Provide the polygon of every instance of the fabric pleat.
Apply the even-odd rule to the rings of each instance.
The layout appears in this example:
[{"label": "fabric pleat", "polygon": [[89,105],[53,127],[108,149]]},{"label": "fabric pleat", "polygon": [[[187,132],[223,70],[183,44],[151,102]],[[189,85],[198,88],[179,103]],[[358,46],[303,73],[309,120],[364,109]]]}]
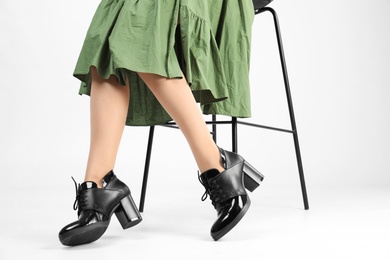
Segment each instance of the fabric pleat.
[{"label": "fabric pleat", "polygon": [[254,15],[252,0],[141,0],[102,0],[96,11],[88,31],[74,71],[74,76],[81,80],[79,93],[89,95],[91,90],[91,66],[96,67],[100,76],[107,79],[112,75],[116,76],[121,84],[125,86],[129,82],[131,94],[126,124],[144,126],[164,123],[172,120],[136,72],[153,73],[169,78],[181,78],[185,76],[197,102],[201,103],[203,114],[216,114],[240,117],[250,117],[249,71],[251,31]]}]

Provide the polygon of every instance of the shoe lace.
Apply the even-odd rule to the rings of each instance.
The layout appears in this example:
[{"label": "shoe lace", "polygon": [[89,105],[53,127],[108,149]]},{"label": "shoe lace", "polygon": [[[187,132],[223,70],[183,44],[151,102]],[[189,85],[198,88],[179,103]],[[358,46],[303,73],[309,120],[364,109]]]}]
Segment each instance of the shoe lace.
[{"label": "shoe lace", "polygon": [[71,177],[75,185],[76,195],[76,197],[73,205],[73,209],[78,211],[82,210],[82,208],[86,206],[86,202],[87,200],[85,194],[85,192],[80,190],[81,185],[76,182],[73,177]]},{"label": "shoe lace", "polygon": [[207,198],[209,196],[213,206],[214,206],[215,209],[217,209],[217,203],[221,204],[220,201],[226,197],[223,193],[223,191],[220,186],[219,186],[215,180],[211,181],[211,183],[204,183],[198,171],[198,179],[201,184],[205,187],[205,191],[201,198],[202,201],[205,201]]}]

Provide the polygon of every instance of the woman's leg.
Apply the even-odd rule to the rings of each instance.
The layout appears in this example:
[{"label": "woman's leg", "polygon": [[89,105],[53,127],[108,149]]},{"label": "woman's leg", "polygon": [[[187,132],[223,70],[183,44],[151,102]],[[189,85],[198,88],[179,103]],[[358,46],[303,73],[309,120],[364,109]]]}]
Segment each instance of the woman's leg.
[{"label": "woman's leg", "polygon": [[201,173],[213,168],[218,169],[221,173],[224,169],[220,161],[220,153],[210,134],[203,117],[190,89],[184,77],[181,79],[170,79],[154,74],[138,73],[143,80],[148,86],[164,108],[177,124],[183,133],[191,149],[199,169]]},{"label": "woman's leg", "polygon": [[117,153],[125,124],[128,108],[130,91],[129,87],[125,87],[120,84],[115,76],[111,76],[108,80],[104,79],[99,76],[95,67],[92,67],[92,84],[90,98],[90,120],[91,126],[90,147],[85,178],[85,181],[94,181],[100,188],[102,185],[102,179],[108,172],[114,168]]},{"label": "woman's leg", "polygon": [[[112,76],[106,80],[101,78],[98,74],[95,68],[92,68],[92,82],[90,106],[91,120],[91,132],[90,149],[85,178],[85,182],[79,184],[76,188],[77,197],[73,207],[78,213],[78,220],[72,222],[61,229],[59,233],[59,239],[62,244],[68,246],[74,246],[93,242],[100,238],[105,232],[109,225],[112,213],[115,209],[115,214],[124,230],[141,222],[142,218],[131,196],[129,188],[123,182],[118,179],[112,170],[114,166],[119,145],[123,131],[128,108],[130,87],[120,85],[116,77]],[[103,190],[102,183],[103,177],[105,181],[105,186]]]}]

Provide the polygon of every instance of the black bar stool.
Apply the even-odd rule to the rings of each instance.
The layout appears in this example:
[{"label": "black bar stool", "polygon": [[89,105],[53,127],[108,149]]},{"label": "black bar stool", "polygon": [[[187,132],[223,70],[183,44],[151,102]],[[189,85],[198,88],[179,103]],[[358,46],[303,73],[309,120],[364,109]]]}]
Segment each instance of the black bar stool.
[{"label": "black bar stool", "polygon": [[[216,115],[212,115],[212,121],[206,121],[206,124],[212,124],[212,131],[211,133],[215,142],[217,141],[217,124],[231,124],[232,134],[232,151],[237,153],[238,149],[238,139],[237,128],[238,124],[259,128],[267,129],[282,132],[289,133],[293,135],[297,163],[299,174],[304,205],[304,209],[308,211],[309,207],[302,161],[295,118],[287,70],[279,23],[277,14],[274,9],[266,6],[273,0],[253,0],[256,15],[269,11],[273,17],[278,45],[281,64],[284,80],[285,89],[289,112],[291,125],[291,129],[285,129],[268,126],[241,121],[234,117],[227,121],[218,121]],[[155,126],[150,126],[146,157],[144,171],[143,181],[140,202],[139,211],[143,213],[149,171]],[[178,128],[174,122],[169,122],[160,126]]]}]

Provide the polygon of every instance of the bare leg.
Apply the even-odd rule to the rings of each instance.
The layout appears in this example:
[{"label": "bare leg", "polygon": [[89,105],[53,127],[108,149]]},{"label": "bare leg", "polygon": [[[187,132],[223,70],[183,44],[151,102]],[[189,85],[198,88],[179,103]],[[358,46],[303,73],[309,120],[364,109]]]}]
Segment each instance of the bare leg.
[{"label": "bare leg", "polygon": [[221,165],[219,151],[210,134],[202,115],[189,87],[184,77],[181,79],[170,79],[154,74],[138,73],[143,80],[148,86],[164,108],[175,121],[183,133],[191,149],[199,169],[201,173],[213,168],[217,168],[221,173],[224,169]]},{"label": "bare leg", "polygon": [[127,114],[128,108],[130,91],[129,87],[125,87],[120,84],[115,76],[111,76],[108,80],[102,79],[98,74],[96,68],[92,67],[92,85],[90,98],[91,128],[91,135],[89,156],[86,170],[85,181],[94,181],[100,188],[102,185],[102,180],[105,175],[114,168],[116,157],[123,131]]}]

